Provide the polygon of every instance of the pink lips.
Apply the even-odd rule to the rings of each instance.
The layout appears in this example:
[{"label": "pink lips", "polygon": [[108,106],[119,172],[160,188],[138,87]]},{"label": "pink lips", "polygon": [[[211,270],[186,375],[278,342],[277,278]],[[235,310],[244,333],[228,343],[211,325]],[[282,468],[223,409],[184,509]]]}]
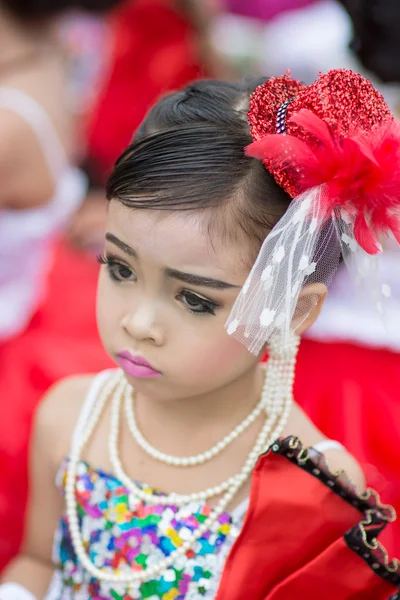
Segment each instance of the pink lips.
[{"label": "pink lips", "polygon": [[117,354],[119,364],[124,372],[136,378],[151,378],[158,377],[162,374],[153,368],[144,358],[140,356],[136,356],[127,351],[123,351]]}]

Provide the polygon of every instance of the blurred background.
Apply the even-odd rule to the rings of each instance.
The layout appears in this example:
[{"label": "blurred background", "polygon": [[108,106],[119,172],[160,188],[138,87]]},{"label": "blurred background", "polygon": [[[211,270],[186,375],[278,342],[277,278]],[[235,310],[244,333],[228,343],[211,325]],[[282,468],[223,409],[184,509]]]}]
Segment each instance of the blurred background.
[{"label": "blurred background", "polygon": [[[129,142],[150,106],[164,93],[180,87],[197,78],[237,79],[247,74],[278,75],[290,68],[292,76],[311,84],[320,71],[342,67],[351,68],[369,77],[383,94],[395,115],[400,116],[400,5],[397,0],[142,0],[0,0],[0,473],[0,571],[17,551],[23,528],[23,517],[27,493],[27,454],[33,413],[44,392],[58,379],[72,374],[94,372],[112,365],[98,339],[95,318],[95,300],[97,271],[96,254],[101,250],[106,209],[103,187],[116,159]],[[363,465],[369,484],[400,511],[400,307],[388,306],[390,327],[386,330],[366,300],[352,293],[347,273],[341,269],[333,283],[331,293],[320,320],[301,345],[296,382],[296,399],[327,436],[342,441]],[[400,253],[389,240],[382,266],[386,282],[400,295]],[[400,529],[398,525],[384,540],[389,551],[400,553]]]}]

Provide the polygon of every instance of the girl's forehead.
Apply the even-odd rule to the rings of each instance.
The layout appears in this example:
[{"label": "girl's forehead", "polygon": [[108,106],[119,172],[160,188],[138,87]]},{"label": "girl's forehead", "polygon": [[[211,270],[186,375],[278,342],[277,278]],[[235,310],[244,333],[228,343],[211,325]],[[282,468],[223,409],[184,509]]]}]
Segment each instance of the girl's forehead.
[{"label": "girl's forehead", "polygon": [[185,265],[212,268],[216,272],[228,272],[242,277],[244,268],[239,266],[243,261],[238,258],[243,252],[238,248],[238,244],[229,239],[225,239],[216,232],[210,234],[209,227],[210,215],[205,212],[196,211],[176,211],[133,209],[124,205],[120,201],[110,201],[108,216],[107,231],[116,236],[135,250],[141,259],[173,268],[181,268]]}]

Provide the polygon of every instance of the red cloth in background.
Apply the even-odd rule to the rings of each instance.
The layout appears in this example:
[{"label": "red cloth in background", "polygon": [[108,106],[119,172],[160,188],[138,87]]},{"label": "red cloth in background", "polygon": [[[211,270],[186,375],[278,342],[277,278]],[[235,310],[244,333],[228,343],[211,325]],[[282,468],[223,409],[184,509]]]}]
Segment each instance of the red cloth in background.
[{"label": "red cloth in background", "polygon": [[[296,376],[295,389],[295,398],[317,426],[330,438],[340,441],[357,459],[363,467],[369,485],[380,492],[384,502],[392,504],[400,516],[400,353],[348,343],[325,343],[304,339],[300,347]],[[400,547],[400,519],[391,528],[383,533],[382,537],[389,551],[393,552]]]},{"label": "red cloth in background", "polygon": [[55,264],[49,279],[49,295],[24,333],[0,347],[0,571],[17,551],[22,534],[23,520],[27,489],[27,452],[33,412],[43,394],[50,386],[61,378],[76,373],[96,372],[111,365],[112,361],[105,353],[98,336],[95,315],[95,297],[98,266],[94,259],[60,244],[56,251]]},{"label": "red cloth in background", "polygon": [[191,81],[208,75],[200,65],[200,59],[196,43],[196,34],[194,26],[185,16],[176,12],[177,1],[171,0],[129,0],[117,13],[113,26],[114,49],[109,72],[97,101],[91,112],[87,128],[88,148],[88,155],[95,165],[101,180],[105,181],[110,173],[115,161],[130,142],[135,131],[145,116],[148,110],[162,94],[182,87]]}]

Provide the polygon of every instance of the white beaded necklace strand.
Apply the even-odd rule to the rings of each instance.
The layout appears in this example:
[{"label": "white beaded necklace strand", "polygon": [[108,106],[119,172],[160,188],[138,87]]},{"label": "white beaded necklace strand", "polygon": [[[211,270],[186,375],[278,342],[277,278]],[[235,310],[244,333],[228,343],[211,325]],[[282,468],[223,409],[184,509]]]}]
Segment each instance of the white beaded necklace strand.
[{"label": "white beaded necklace strand", "polygon": [[125,413],[128,426],[132,436],[137,444],[149,455],[154,459],[169,465],[180,467],[188,467],[202,464],[210,460],[219,454],[229,445],[237,439],[261,414],[266,408],[267,396],[265,387],[260,400],[256,406],[248,416],[227,435],[210,449],[204,452],[194,456],[182,457],[171,456],[160,451],[153,447],[143,436],[138,427],[136,420],[134,406],[134,399],[127,388],[125,395]]},{"label": "white beaded necklace strand", "polygon": [[75,482],[78,462],[83,448],[88,441],[97,423],[109,395],[114,387],[118,384],[113,397],[112,428],[113,435],[110,435],[110,444],[118,438],[118,430],[120,406],[125,384],[121,377],[120,372],[107,383],[94,409],[92,417],[80,439],[73,445],[67,471],[66,494],[67,517],[69,525],[72,543],[76,554],[83,567],[95,578],[110,582],[131,584],[135,582],[142,582],[160,575],[173,564],[176,558],[183,556],[204,533],[213,527],[221,515],[250,475],[260,455],[274,440],[280,436],[289,418],[292,401],[292,390],[294,374],[294,366],[298,343],[295,339],[290,348],[285,349],[284,355],[278,352],[280,346],[272,347],[266,376],[270,382],[271,403],[276,409],[282,410],[278,424],[269,437],[271,427],[267,419],[246,462],[247,468],[242,470],[240,474],[236,476],[234,484],[221,499],[208,517],[192,535],[189,539],[167,557],[158,563],[141,572],[114,573],[104,569],[100,569],[93,564],[86,553],[80,534],[75,495]]},{"label": "white beaded necklace strand", "polygon": [[[173,493],[166,495],[159,495],[144,491],[135,484],[124,471],[118,455],[117,446],[117,433],[118,429],[116,428],[113,433],[110,431],[109,447],[110,451],[110,460],[116,475],[130,492],[135,497],[148,503],[167,505],[174,504],[178,506],[182,506],[190,502],[200,501],[204,501],[216,496],[220,495],[234,485],[236,481],[236,476],[231,477],[224,482],[218,485],[199,492],[186,495]],[[119,417],[116,406],[114,415],[118,427]],[[130,390],[126,386],[125,392],[130,399]]]},{"label": "white beaded necklace strand", "polygon": [[[111,462],[116,475],[132,494],[145,502],[150,503],[168,505],[174,504],[178,506],[182,506],[190,502],[203,501],[220,495],[233,486],[246,470],[248,466],[248,458],[246,461],[240,473],[230,478],[224,482],[216,486],[208,488],[205,490],[187,495],[183,495],[174,493],[160,496],[144,490],[138,487],[135,482],[131,480],[124,471],[118,455],[117,445],[119,426],[119,406],[117,407],[117,398],[114,396],[112,415],[113,423],[109,441],[110,457]],[[277,396],[273,403],[267,399],[266,402],[269,408],[268,416],[264,428],[267,436],[270,433],[271,429],[278,417],[282,415],[282,406],[281,399]],[[264,391],[265,396],[271,393],[269,378],[267,373],[265,378]],[[130,399],[130,391],[129,386],[126,386],[124,392]],[[276,431],[270,435],[276,439]],[[257,458],[251,452],[252,459]]]}]

